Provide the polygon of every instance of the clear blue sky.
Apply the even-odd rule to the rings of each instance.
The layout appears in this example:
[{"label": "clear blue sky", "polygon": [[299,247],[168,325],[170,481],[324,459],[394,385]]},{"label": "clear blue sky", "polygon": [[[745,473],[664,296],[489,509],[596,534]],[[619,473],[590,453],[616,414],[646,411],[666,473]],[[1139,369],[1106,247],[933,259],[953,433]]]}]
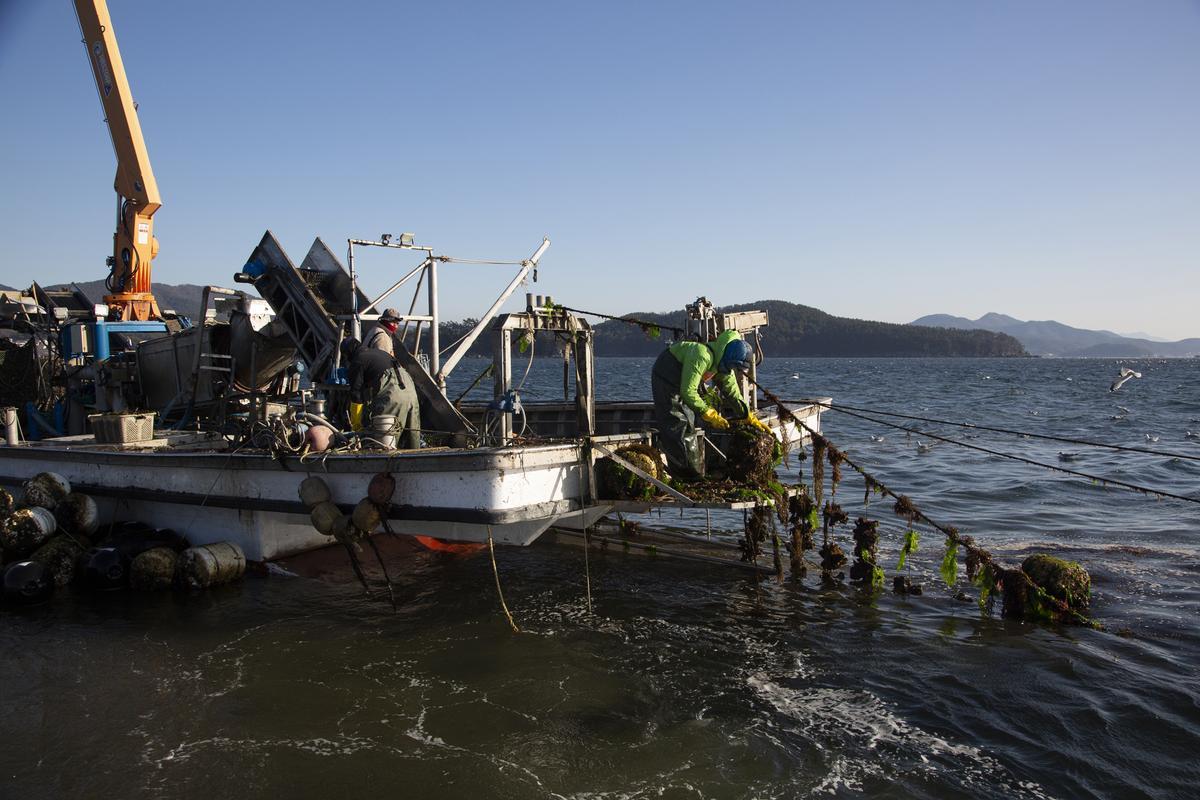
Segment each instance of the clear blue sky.
[{"label": "clear blue sky", "polygon": [[[902,322],[936,311],[975,317],[987,311],[1176,338],[1200,333],[1200,4],[1191,0],[1060,0],[1056,2],[635,2],[625,3],[179,2],[109,0],[164,204],[157,216],[157,281],[226,284],[268,227],[298,262],[316,235],[344,254],[346,238],[409,231],[448,255],[520,259],[547,235],[553,240],[535,290],[579,307],[618,312],[674,309],[702,293],[723,304],[778,297],[837,314]],[[113,157],[70,1],[0,1],[0,242],[0,283],[102,278],[113,226]],[[444,271],[443,310],[449,318],[479,314],[509,276],[496,268],[456,267]],[[409,261],[391,253],[363,260],[367,288],[380,288]]]}]

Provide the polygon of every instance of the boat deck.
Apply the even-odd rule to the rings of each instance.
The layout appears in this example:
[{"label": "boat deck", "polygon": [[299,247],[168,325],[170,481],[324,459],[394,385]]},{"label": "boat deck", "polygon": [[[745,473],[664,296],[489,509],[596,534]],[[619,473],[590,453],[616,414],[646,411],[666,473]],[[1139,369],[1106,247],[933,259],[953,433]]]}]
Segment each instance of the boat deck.
[{"label": "boat deck", "polygon": [[[329,540],[314,529],[296,491],[305,476],[320,475],[329,486],[335,503],[348,513],[363,497],[373,475],[390,472],[398,483],[387,521],[394,532],[476,542],[492,539],[501,544],[528,545],[553,524],[586,525],[614,510],[644,509],[648,503],[619,503],[591,497],[590,459],[598,457],[589,441],[607,448],[649,439],[651,403],[597,404],[597,422],[607,434],[584,438],[566,436],[566,404],[530,405],[526,413],[540,441],[529,431],[519,445],[319,453],[303,457],[234,448],[215,434],[156,431],[152,441],[135,445],[99,444],[90,436],[64,437],[0,448],[0,485],[18,487],[32,475],[48,470],[63,475],[75,490],[95,497],[104,520],[137,519],[155,527],[172,528],[198,544],[226,540],[238,542],[251,560],[267,560],[327,544]],[[794,445],[806,440],[791,422],[782,426],[772,413],[763,417]],[[810,406],[796,411],[815,430],[819,430],[820,407]],[[708,506],[727,510],[753,506],[753,501]]]}]

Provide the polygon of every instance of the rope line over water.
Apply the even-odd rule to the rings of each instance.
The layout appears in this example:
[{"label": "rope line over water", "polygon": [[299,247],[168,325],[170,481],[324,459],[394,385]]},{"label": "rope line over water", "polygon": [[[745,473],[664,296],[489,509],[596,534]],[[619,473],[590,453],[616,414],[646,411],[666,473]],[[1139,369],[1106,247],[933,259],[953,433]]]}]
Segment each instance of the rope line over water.
[{"label": "rope line over water", "polygon": [[1015,430],[932,418],[873,409],[868,409],[841,404],[835,405],[829,402],[816,399],[800,399],[785,401],[817,405],[828,410],[866,413],[963,428],[1039,439],[1083,446],[1090,446],[1118,451],[1133,452],[1183,460],[1200,461],[1200,455],[1185,454],[1145,448],[1112,444]]},{"label": "rope line over water", "polygon": [[1139,485],[1113,478],[1087,473],[977,445],[879,419],[852,411],[841,409],[847,415],[899,430],[924,436],[933,439],[991,455],[1024,463],[1057,472],[1087,479],[1103,484],[1116,486],[1162,498],[1168,498],[1187,502],[1200,504],[1200,498],[1191,497],[1175,494],[1167,491]]},{"label": "rope line over water", "polygon": [[565,311],[586,316],[591,316],[635,325],[645,330],[655,329],[662,330],[667,330],[677,335],[685,333],[685,329],[674,326],[641,320],[628,316],[617,316],[591,311],[587,311],[558,304],[554,304],[554,309]]}]

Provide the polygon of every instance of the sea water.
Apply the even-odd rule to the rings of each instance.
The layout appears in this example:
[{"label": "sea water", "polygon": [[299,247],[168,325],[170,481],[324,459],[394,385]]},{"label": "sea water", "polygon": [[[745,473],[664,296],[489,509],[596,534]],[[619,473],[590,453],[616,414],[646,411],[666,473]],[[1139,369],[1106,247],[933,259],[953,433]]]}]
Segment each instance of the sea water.
[{"label": "sea water", "polygon": [[[934,440],[928,434],[1200,499],[1200,460],[1114,451],[896,418],[911,434],[829,410],[821,423],[832,441],[939,522],[956,525],[1010,565],[1037,551],[1081,561],[1093,574],[1093,611],[1108,632],[1001,621],[936,578],[943,545],[927,525],[907,572],[926,589],[916,597],[748,577],[740,570],[669,561],[565,547],[501,548],[496,555],[505,596],[522,633],[514,634],[500,612],[487,553],[465,557],[412,550],[391,560],[402,607],[363,598],[348,570],[322,580],[277,574],[202,594],[63,596],[41,609],[0,612],[0,797],[489,797],[652,798],[931,797],[1194,797],[1200,777],[1200,691],[1197,687],[1200,505],[1145,496]],[[784,398],[827,396],[844,405],[1200,457],[1200,382],[1200,360],[767,359],[760,380]],[[882,519],[881,561],[892,575],[904,525],[877,496],[864,512],[862,482],[848,468],[837,496],[849,513]],[[607,400],[648,398],[650,359],[597,359],[598,394]],[[561,399],[561,363],[538,360],[522,391],[529,399]],[[1107,390],[1122,364],[1143,373],[1114,394]],[[465,387],[484,363],[468,359],[450,388]],[[688,528],[697,522],[672,514],[640,521]],[[809,464],[791,457],[784,476],[793,481]],[[594,611],[586,611],[585,576],[590,580]]]}]

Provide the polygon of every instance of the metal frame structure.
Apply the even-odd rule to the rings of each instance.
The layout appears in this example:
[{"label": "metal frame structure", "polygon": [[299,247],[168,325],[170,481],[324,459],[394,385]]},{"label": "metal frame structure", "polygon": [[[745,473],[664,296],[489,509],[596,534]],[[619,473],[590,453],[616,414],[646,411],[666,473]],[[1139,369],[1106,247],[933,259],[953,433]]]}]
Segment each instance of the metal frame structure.
[{"label": "metal frame structure", "polygon": [[[419,343],[422,324],[430,325],[429,373],[444,394],[447,378],[517,288],[532,274],[535,281],[538,264],[551,243],[547,237],[529,258],[519,262],[475,261],[434,254],[432,248],[413,244],[412,235],[405,233],[396,241],[389,235],[382,235],[380,240],[348,239],[347,265],[351,282],[352,313],[347,317],[351,322],[353,336],[361,339],[363,321],[373,321],[379,318],[378,305],[415,276],[419,276],[408,313],[398,316],[406,324],[399,337],[407,345],[408,324],[415,322],[414,353]],[[457,345],[443,363],[439,332],[438,263],[478,263],[519,266],[516,274],[472,329]],[[363,308],[358,308],[358,279],[354,259],[354,246],[422,251],[426,258]],[[414,314],[422,286],[427,281],[427,314]]]},{"label": "metal frame structure", "polygon": [[[494,396],[498,402],[512,391],[512,348],[514,331],[535,336],[539,332],[551,331],[570,334],[571,339],[569,352],[575,362],[575,397],[578,437],[589,437],[595,434],[596,427],[594,385],[594,354],[592,329],[586,321],[564,311],[533,308],[521,313],[506,314],[498,318],[492,327],[496,337],[493,361],[495,366],[494,381]],[[514,432],[512,427],[513,413],[500,413],[497,437],[505,445],[512,440]]]}]

